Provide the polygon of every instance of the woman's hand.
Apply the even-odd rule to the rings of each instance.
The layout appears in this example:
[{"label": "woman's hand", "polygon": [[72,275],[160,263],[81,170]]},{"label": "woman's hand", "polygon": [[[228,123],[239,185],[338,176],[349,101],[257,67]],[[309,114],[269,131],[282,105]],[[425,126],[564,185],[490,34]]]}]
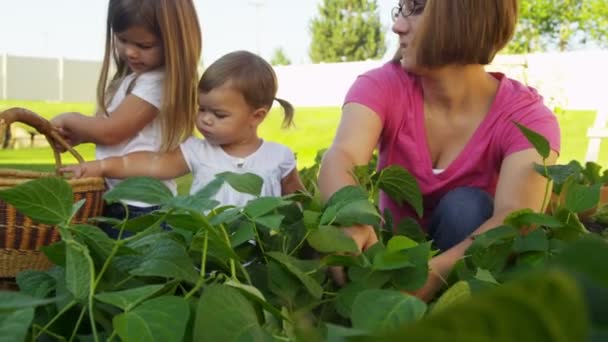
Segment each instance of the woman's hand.
[{"label": "woman's hand", "polygon": [[451,271],[454,264],[454,260],[449,260],[443,255],[439,255],[432,258],[429,262],[429,271],[426,282],[422,287],[415,291],[409,292],[411,294],[426,302],[428,302],[435,298],[436,293],[440,290],[445,283],[445,280]]},{"label": "woman's hand", "polygon": [[[379,241],[372,226],[366,225],[357,225],[359,226],[354,226],[343,229],[344,233],[352,238],[355,242],[360,252],[364,251]],[[347,281],[347,277],[343,267],[331,267],[329,270],[332,277],[335,282],[340,286],[344,286]]]}]

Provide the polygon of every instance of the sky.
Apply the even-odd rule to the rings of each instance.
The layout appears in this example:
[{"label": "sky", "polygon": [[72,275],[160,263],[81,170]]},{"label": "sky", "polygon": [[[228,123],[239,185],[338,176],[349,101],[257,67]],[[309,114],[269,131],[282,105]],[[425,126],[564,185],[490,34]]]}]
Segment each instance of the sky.
[{"label": "sky", "polygon": [[[203,60],[206,65],[229,51],[243,49],[258,53],[269,60],[276,49],[280,47],[294,64],[309,63],[308,50],[310,43],[309,23],[312,18],[318,16],[318,5],[322,0],[194,0],[203,32]],[[15,55],[43,57],[63,57],[71,59],[101,60],[103,54],[107,0],[0,0],[0,52]],[[390,30],[390,9],[397,4],[399,0],[378,0],[380,15],[386,31],[387,57],[393,54],[397,42],[396,37]]]}]

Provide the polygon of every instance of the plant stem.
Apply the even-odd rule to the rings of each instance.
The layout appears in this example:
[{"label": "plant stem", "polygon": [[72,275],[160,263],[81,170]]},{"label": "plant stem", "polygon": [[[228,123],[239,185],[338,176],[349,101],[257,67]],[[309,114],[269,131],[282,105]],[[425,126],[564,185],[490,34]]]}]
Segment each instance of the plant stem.
[{"label": "plant stem", "polygon": [[94,292],[98,285],[102,277],[109,266],[110,262],[117,253],[120,248],[124,243],[124,241],[122,240],[117,240],[115,243],[111,252],[107,259],[105,261],[97,277],[94,282],[92,290]]},{"label": "plant stem", "polygon": [[[53,337],[59,341],[65,341],[65,338],[62,336],[47,330],[46,333],[52,337]],[[35,324],[31,327],[33,328],[38,327],[40,330],[40,326],[36,324]],[[35,341],[35,338],[32,340]]]},{"label": "plant stem", "polygon": [[86,311],[86,307],[83,307],[79,316],[72,334],[69,340],[69,342],[73,341],[74,337],[75,337],[81,323],[83,318]]},{"label": "plant stem", "polygon": [[[236,282],[240,282],[239,281],[236,275],[236,268],[234,259],[230,258],[230,262],[231,276]],[[220,223],[220,228],[225,238],[228,248],[232,248],[231,244],[230,239],[224,225]]]},{"label": "plant stem", "polygon": [[93,261],[89,254],[84,254],[87,258],[91,272],[90,279],[90,289],[88,297],[89,306],[88,304],[89,313],[89,317],[94,338],[94,341],[97,342],[99,341],[99,336],[98,336],[94,314],[94,299],[96,283],[94,270],[95,270]]},{"label": "plant stem", "polygon": [[306,240],[310,233],[310,229],[309,231],[308,229],[305,235],[301,241],[298,244],[289,254],[290,256],[298,250]]},{"label": "plant stem", "polygon": [[122,280],[113,287],[115,288],[120,288],[123,284],[132,279],[136,276],[133,275],[130,275],[128,276],[124,279]]},{"label": "plant stem", "polygon": [[116,330],[113,330],[111,334],[108,338],[107,342],[111,342],[115,337],[117,334]]},{"label": "plant stem", "polygon": [[[547,205],[549,189],[550,188],[551,180],[550,178],[547,178],[547,182],[546,182],[544,195],[542,205],[540,211],[541,214],[544,213],[546,205]],[[543,159],[543,163],[544,171],[547,176],[549,175],[548,170],[546,163],[546,159]]]},{"label": "plant stem", "polygon": [[77,304],[77,300],[73,300],[69,303],[48,322],[34,337],[34,340],[37,340],[40,335],[45,332],[47,332],[47,330],[56,320],[70,309],[75,305]]},{"label": "plant stem", "polygon": [[205,234],[203,246],[203,250],[201,258],[201,266],[200,277],[193,289],[186,294],[184,298],[187,299],[189,298],[201,288],[204,283],[205,279],[206,267],[206,263],[208,244],[208,231],[205,231]]},{"label": "plant stem", "polygon": [[208,244],[208,231],[205,231],[205,235],[204,240],[202,257],[201,258],[201,270],[200,274],[203,278],[205,276],[206,270],[206,263]]}]

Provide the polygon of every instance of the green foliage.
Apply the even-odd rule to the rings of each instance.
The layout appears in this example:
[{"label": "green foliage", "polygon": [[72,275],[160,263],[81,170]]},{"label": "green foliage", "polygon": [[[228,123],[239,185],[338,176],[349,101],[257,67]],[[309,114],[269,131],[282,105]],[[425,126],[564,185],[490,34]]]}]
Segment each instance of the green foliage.
[{"label": "green foliage", "polygon": [[286,65],[290,65],[291,61],[287,56],[284,51],[280,46],[279,48],[275,49],[273,53],[273,55],[270,61],[271,65],[275,66]]},{"label": "green foliage", "polygon": [[377,0],[324,0],[318,7],[320,15],[313,19],[310,24],[312,39],[310,47],[310,58],[313,63],[328,62],[358,61],[381,58],[386,50],[385,37],[378,10]]},{"label": "green foliage", "polygon": [[592,43],[602,46],[608,46],[608,3],[602,0],[520,0],[519,21],[514,38],[505,50],[510,53],[526,53],[556,49],[563,52],[581,45]]},{"label": "green foliage", "polygon": [[[259,197],[260,180],[252,175],[222,174],[212,185],[191,196],[172,197],[160,182],[142,177],[121,183],[107,198],[137,191],[137,198],[160,203],[159,211],[131,220],[113,222],[122,230],[129,229],[137,234],[122,240],[111,240],[94,225],[69,223],[76,207],[69,186],[59,178],[41,179],[0,192],[2,200],[22,204],[19,210],[60,226],[62,241],[44,249],[57,266],[47,271],[26,271],[16,277],[21,293],[0,292],[0,335],[22,340],[58,339],[182,341],[215,340],[313,340],[376,339],[407,336],[413,340],[477,340],[489,337],[500,340],[580,340],[586,336],[605,337],[608,300],[608,273],[602,263],[608,256],[608,244],[598,237],[592,238],[573,211],[586,209],[597,187],[564,187],[567,204],[550,216],[527,209],[510,214],[502,226],[478,235],[449,278],[446,289],[429,305],[402,291],[415,291],[425,283],[429,272],[428,261],[437,253],[415,220],[402,220],[394,229],[389,213],[378,213],[377,194],[381,190],[422,213],[422,196],[410,173],[394,166],[377,173],[374,162],[352,171],[359,184],[341,189],[322,205],[315,183],[318,163],[304,172],[308,192],[280,198]],[[380,242],[358,255],[354,241],[341,228],[360,223],[372,224],[381,235]],[[211,197],[224,182],[255,197],[242,208],[220,207]],[[347,267],[348,284],[340,289],[328,275],[328,266]],[[596,178],[599,169],[590,166],[587,178]],[[572,180],[552,169],[545,173]],[[159,225],[164,221],[172,229],[166,232]],[[472,329],[460,328],[475,321]],[[531,139],[538,139],[535,134],[526,134]]]}]

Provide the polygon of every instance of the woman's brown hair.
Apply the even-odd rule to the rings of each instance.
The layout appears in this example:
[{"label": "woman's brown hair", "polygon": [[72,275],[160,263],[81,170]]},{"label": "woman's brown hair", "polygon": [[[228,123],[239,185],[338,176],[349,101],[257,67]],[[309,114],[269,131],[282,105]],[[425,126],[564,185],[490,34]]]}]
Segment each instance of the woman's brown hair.
[{"label": "woman's brown hair", "polygon": [[236,51],[223,56],[210,65],[204,72],[198,85],[199,91],[206,93],[230,81],[235,90],[242,94],[247,104],[255,109],[264,107],[270,110],[274,101],[277,101],[283,107],[284,113],[283,128],[291,126],[293,122],[294,110],[293,106],[287,101],[275,97],[278,90],[278,83],[276,75],[271,65],[262,58],[257,55],[247,51]]},{"label": "woman's brown hair", "polygon": [[[192,0],[109,0],[104,58],[97,88],[97,103],[102,112],[108,115],[107,105],[121,80],[131,72],[127,65],[120,57],[114,43],[114,34],[128,29],[133,26],[141,26],[158,37],[163,47],[164,55],[164,70],[163,93],[159,119],[161,123],[162,135],[161,150],[165,151],[177,147],[184,139],[192,134],[194,127],[194,115],[197,109],[197,90],[198,75],[197,68],[199,63],[201,50],[201,32],[196,12]],[[113,60],[116,70],[108,83],[109,68]]]},{"label": "woman's brown hair", "polygon": [[495,56],[511,39],[515,30],[518,14],[518,0],[427,0],[414,37],[414,45],[417,51],[416,61],[418,65],[431,68],[452,64],[480,64],[485,65],[491,63]]}]

